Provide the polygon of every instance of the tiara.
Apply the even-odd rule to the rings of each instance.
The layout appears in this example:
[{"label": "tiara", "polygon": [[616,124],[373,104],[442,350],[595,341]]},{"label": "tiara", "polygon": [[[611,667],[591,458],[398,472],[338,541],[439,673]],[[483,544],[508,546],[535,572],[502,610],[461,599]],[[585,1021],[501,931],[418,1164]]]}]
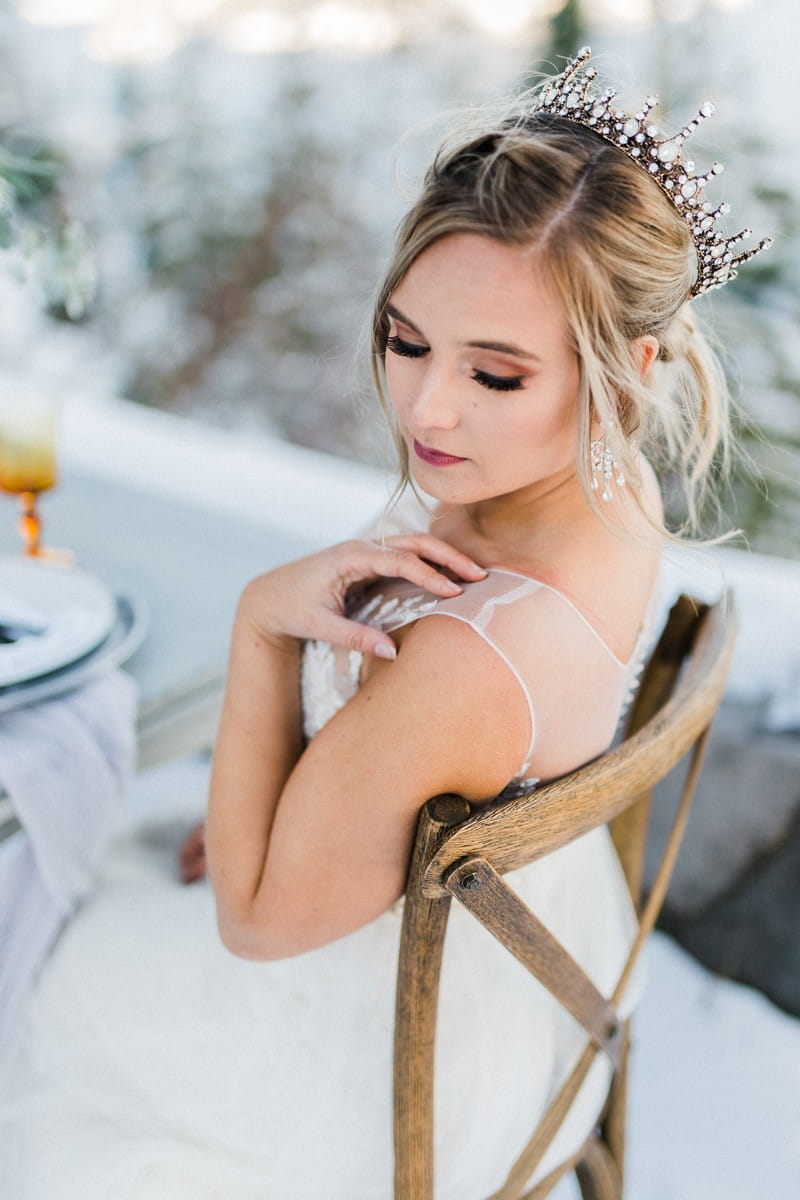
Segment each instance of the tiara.
[{"label": "tiara", "polygon": [[692,120],[673,136],[662,136],[659,128],[649,120],[650,112],[660,103],[657,96],[649,96],[641,110],[632,116],[614,107],[616,89],[608,87],[602,94],[593,93],[592,86],[598,71],[591,66],[579,77],[582,69],[591,57],[591,49],[585,46],[559,76],[547,85],[535,104],[533,112],[546,112],[585,126],[625,153],[653,178],[688,225],[697,252],[698,273],[690,298],[722,286],[736,276],[738,267],[772,244],[772,238],[766,237],[756,246],[735,254],[733,248],[753,233],[747,228],[727,239],[715,228],[717,220],[731,210],[726,202],[716,206],[702,199],[708,181],[723,172],[723,165],[717,162],[704,174],[694,174],[694,162],[682,160],[683,144],[698,126],[716,110],[712,102],[705,102]]}]

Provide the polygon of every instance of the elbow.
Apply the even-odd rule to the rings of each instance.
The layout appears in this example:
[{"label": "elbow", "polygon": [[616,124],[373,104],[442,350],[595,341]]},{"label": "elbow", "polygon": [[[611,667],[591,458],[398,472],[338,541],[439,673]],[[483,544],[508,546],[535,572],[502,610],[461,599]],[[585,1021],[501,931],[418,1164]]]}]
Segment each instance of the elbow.
[{"label": "elbow", "polygon": [[220,938],[226,949],[236,957],[255,962],[265,962],[276,961],[295,956],[312,947],[298,944],[283,931],[271,928],[262,918],[258,918],[251,914],[234,914],[218,911],[217,921]]},{"label": "elbow", "polygon": [[256,962],[270,961],[271,956],[264,945],[245,931],[238,928],[232,930],[230,926],[219,925],[219,929],[221,941],[226,949],[237,958]]},{"label": "elbow", "polygon": [[254,899],[242,893],[233,894],[220,887],[220,881],[214,878],[213,868],[210,875],[214,891],[218,935],[225,949],[238,958],[256,962],[273,961],[290,955],[280,946],[279,930],[274,929],[275,922],[270,920],[263,904],[257,906]]},{"label": "elbow", "polygon": [[218,914],[218,929],[220,938],[226,949],[236,957],[251,961],[271,961],[283,956],[275,952],[270,940],[265,931],[246,918],[239,917],[235,918],[230,915]]}]

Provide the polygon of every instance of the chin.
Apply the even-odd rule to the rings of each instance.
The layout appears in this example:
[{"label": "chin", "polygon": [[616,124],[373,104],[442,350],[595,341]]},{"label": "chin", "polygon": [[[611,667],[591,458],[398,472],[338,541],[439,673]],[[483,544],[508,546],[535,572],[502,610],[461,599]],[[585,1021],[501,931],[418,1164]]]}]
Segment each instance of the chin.
[{"label": "chin", "polygon": [[417,491],[422,495],[423,499],[428,499],[451,505],[470,505],[493,499],[497,493],[470,486],[454,481],[450,482],[445,478],[430,478],[420,479],[416,473],[412,473],[412,481]]}]

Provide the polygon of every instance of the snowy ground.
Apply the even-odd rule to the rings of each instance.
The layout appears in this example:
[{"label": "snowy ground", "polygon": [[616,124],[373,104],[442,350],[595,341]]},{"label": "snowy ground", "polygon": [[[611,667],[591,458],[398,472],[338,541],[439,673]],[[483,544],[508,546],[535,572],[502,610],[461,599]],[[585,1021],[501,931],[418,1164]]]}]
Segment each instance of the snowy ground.
[{"label": "snowy ground", "polygon": [[800,1164],[800,1023],[779,1011],[755,991],[712,976],[664,935],[655,935],[650,950],[651,978],[636,1025],[637,1048],[633,1069],[630,1127],[630,1200],[788,1200],[797,1193]]}]

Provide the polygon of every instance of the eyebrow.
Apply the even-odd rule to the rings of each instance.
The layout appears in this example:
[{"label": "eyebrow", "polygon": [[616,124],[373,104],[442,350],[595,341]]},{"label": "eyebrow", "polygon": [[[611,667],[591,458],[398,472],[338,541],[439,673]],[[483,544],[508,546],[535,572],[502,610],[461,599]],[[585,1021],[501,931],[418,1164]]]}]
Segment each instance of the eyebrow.
[{"label": "eyebrow", "polygon": [[[539,356],[530,351],[525,350],[513,344],[492,341],[474,340],[463,344],[471,348],[484,349],[497,352],[532,361],[541,361]],[[420,336],[424,337],[422,331],[404,314],[392,304],[387,304],[385,312],[394,319],[401,322]]]}]

